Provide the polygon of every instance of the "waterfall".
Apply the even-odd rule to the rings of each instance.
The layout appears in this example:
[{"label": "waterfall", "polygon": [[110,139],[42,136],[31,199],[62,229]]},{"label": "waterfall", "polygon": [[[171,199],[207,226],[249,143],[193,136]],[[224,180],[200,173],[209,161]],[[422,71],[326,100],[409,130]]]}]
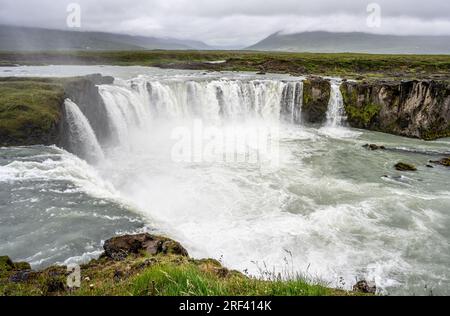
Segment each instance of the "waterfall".
[{"label": "waterfall", "polygon": [[104,158],[103,152],[99,144],[95,134],[88,120],[76,104],[69,99],[64,100],[64,108],[68,130],[68,138],[70,150],[89,162],[95,162]]},{"label": "waterfall", "polygon": [[142,76],[125,82],[120,85],[99,85],[99,92],[105,104],[108,118],[114,131],[113,137],[121,144],[127,144],[133,130],[145,131],[149,132],[156,119],[166,119],[166,120],[199,118],[211,124],[227,122],[244,122],[249,119],[261,119],[267,122],[278,122],[282,119],[291,123],[299,124],[301,119],[301,109],[303,97],[303,83],[299,82],[264,79],[243,80],[239,79],[213,79],[209,80],[193,79],[170,79],[156,80],[149,77]]},{"label": "waterfall", "polygon": [[330,127],[334,128],[336,127],[340,127],[344,125],[346,121],[346,115],[343,101],[343,97],[340,88],[340,82],[332,81],[331,84],[330,98],[328,106],[326,127]]},{"label": "waterfall", "polygon": [[288,82],[283,89],[281,111],[283,119],[290,123],[297,124],[301,124],[301,110],[303,102],[303,82]]}]

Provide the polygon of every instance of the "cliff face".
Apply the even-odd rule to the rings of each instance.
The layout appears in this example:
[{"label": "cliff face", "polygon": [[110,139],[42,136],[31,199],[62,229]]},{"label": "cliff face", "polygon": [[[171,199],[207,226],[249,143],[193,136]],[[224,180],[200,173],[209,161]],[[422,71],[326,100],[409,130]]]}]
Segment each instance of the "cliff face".
[{"label": "cliff face", "polygon": [[[80,109],[89,121],[95,132],[100,142],[103,142],[107,140],[111,134],[111,128],[104,119],[107,115],[105,105],[99,93],[97,85],[106,84],[111,84],[115,81],[113,77],[104,77],[99,74],[95,74],[69,80],[64,85],[65,98],[71,99]],[[68,129],[62,123],[62,133],[64,136],[64,131]],[[67,138],[63,136],[63,142]],[[61,144],[64,146],[68,144]]]},{"label": "cliff face", "polygon": [[328,103],[330,98],[331,86],[329,81],[319,77],[311,77],[304,81],[303,94],[302,117],[303,122],[315,124],[316,123],[323,123],[326,119],[326,115],[328,108]]},{"label": "cliff face", "polygon": [[430,140],[450,136],[450,86],[449,82],[425,81],[391,82],[376,81],[372,82],[344,82],[341,87],[349,124],[353,127],[389,133],[409,137],[419,138]]},{"label": "cliff face", "polygon": [[67,78],[18,78],[12,77],[0,78],[0,146],[53,145],[58,145],[70,150],[65,133],[67,129],[63,104],[65,98],[69,98],[77,104],[94,127],[96,133],[101,140],[105,139],[111,134],[110,128],[104,120],[106,109],[98,90],[97,84],[112,84],[115,78],[98,75],[91,75],[83,77]]},{"label": "cliff face", "polygon": [[64,91],[60,84],[50,79],[38,78],[19,78],[12,77],[8,78],[0,78],[0,146],[14,146],[39,144],[50,145],[59,143],[60,139],[59,128],[62,116],[61,111],[61,105],[63,101]]}]

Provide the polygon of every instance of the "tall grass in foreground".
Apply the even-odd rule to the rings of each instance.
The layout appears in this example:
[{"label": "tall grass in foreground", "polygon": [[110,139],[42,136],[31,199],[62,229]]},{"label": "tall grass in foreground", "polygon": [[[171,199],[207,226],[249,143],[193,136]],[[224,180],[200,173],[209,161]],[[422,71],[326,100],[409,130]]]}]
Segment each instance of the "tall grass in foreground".
[{"label": "tall grass in foreground", "polygon": [[161,264],[149,268],[143,273],[130,280],[129,289],[129,294],[138,296],[147,295],[178,296],[312,296],[331,295],[333,291],[320,285],[312,285],[301,279],[296,279],[288,281],[279,280],[261,280],[253,278],[247,278],[237,274],[226,277],[220,277],[213,273],[202,271],[197,266],[191,265],[186,265],[178,266]]}]

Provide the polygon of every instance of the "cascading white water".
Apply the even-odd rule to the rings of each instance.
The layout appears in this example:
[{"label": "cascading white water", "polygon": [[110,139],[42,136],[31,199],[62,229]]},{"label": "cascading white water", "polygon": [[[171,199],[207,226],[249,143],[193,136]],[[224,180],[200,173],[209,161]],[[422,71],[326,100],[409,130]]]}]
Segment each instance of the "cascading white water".
[{"label": "cascading white water", "polygon": [[69,99],[64,100],[64,107],[66,118],[66,122],[68,126],[69,140],[71,150],[83,158],[90,162],[96,162],[104,158],[104,154],[95,134],[88,120],[76,104]]},{"label": "cascading white water", "polygon": [[286,82],[278,80],[227,80],[223,79],[205,80],[154,80],[142,76],[135,79],[128,81],[121,85],[103,85],[98,88],[105,103],[108,116],[119,143],[124,145],[128,143],[132,132],[137,130],[150,132],[155,119],[163,119],[170,120],[199,118],[210,124],[215,124],[223,122],[243,122],[249,119],[259,119],[269,122],[279,122],[281,116],[284,120],[294,123],[299,123],[301,119],[301,109],[303,97],[303,82]]},{"label": "cascading white water", "polygon": [[295,124],[301,124],[301,110],[303,103],[303,82],[288,82],[285,86],[283,90],[282,103],[282,108],[281,110],[283,114],[283,118],[289,122]]},{"label": "cascading white water", "polygon": [[328,106],[326,127],[337,128],[335,127],[340,127],[344,125],[346,121],[346,114],[343,101],[343,97],[340,88],[340,82],[332,81],[331,84],[330,98]]}]

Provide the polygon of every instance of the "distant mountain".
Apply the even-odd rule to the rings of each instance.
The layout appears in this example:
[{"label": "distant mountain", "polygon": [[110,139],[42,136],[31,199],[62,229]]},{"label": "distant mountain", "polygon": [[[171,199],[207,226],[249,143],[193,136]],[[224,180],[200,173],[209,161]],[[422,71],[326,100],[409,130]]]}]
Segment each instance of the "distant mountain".
[{"label": "distant mountain", "polygon": [[42,50],[150,50],[154,49],[175,50],[207,50],[213,48],[200,41],[195,41],[153,37],[137,36],[99,32],[89,32],[58,30],[40,28],[22,27],[0,25],[0,50],[19,51]]},{"label": "distant mountain", "polygon": [[356,32],[350,33],[341,33],[323,32],[309,32],[290,34],[283,34],[279,32],[271,35],[265,39],[246,49],[250,50],[273,51],[330,53],[339,52],[372,53],[401,54],[450,54],[450,36],[408,36],[380,35]]}]

